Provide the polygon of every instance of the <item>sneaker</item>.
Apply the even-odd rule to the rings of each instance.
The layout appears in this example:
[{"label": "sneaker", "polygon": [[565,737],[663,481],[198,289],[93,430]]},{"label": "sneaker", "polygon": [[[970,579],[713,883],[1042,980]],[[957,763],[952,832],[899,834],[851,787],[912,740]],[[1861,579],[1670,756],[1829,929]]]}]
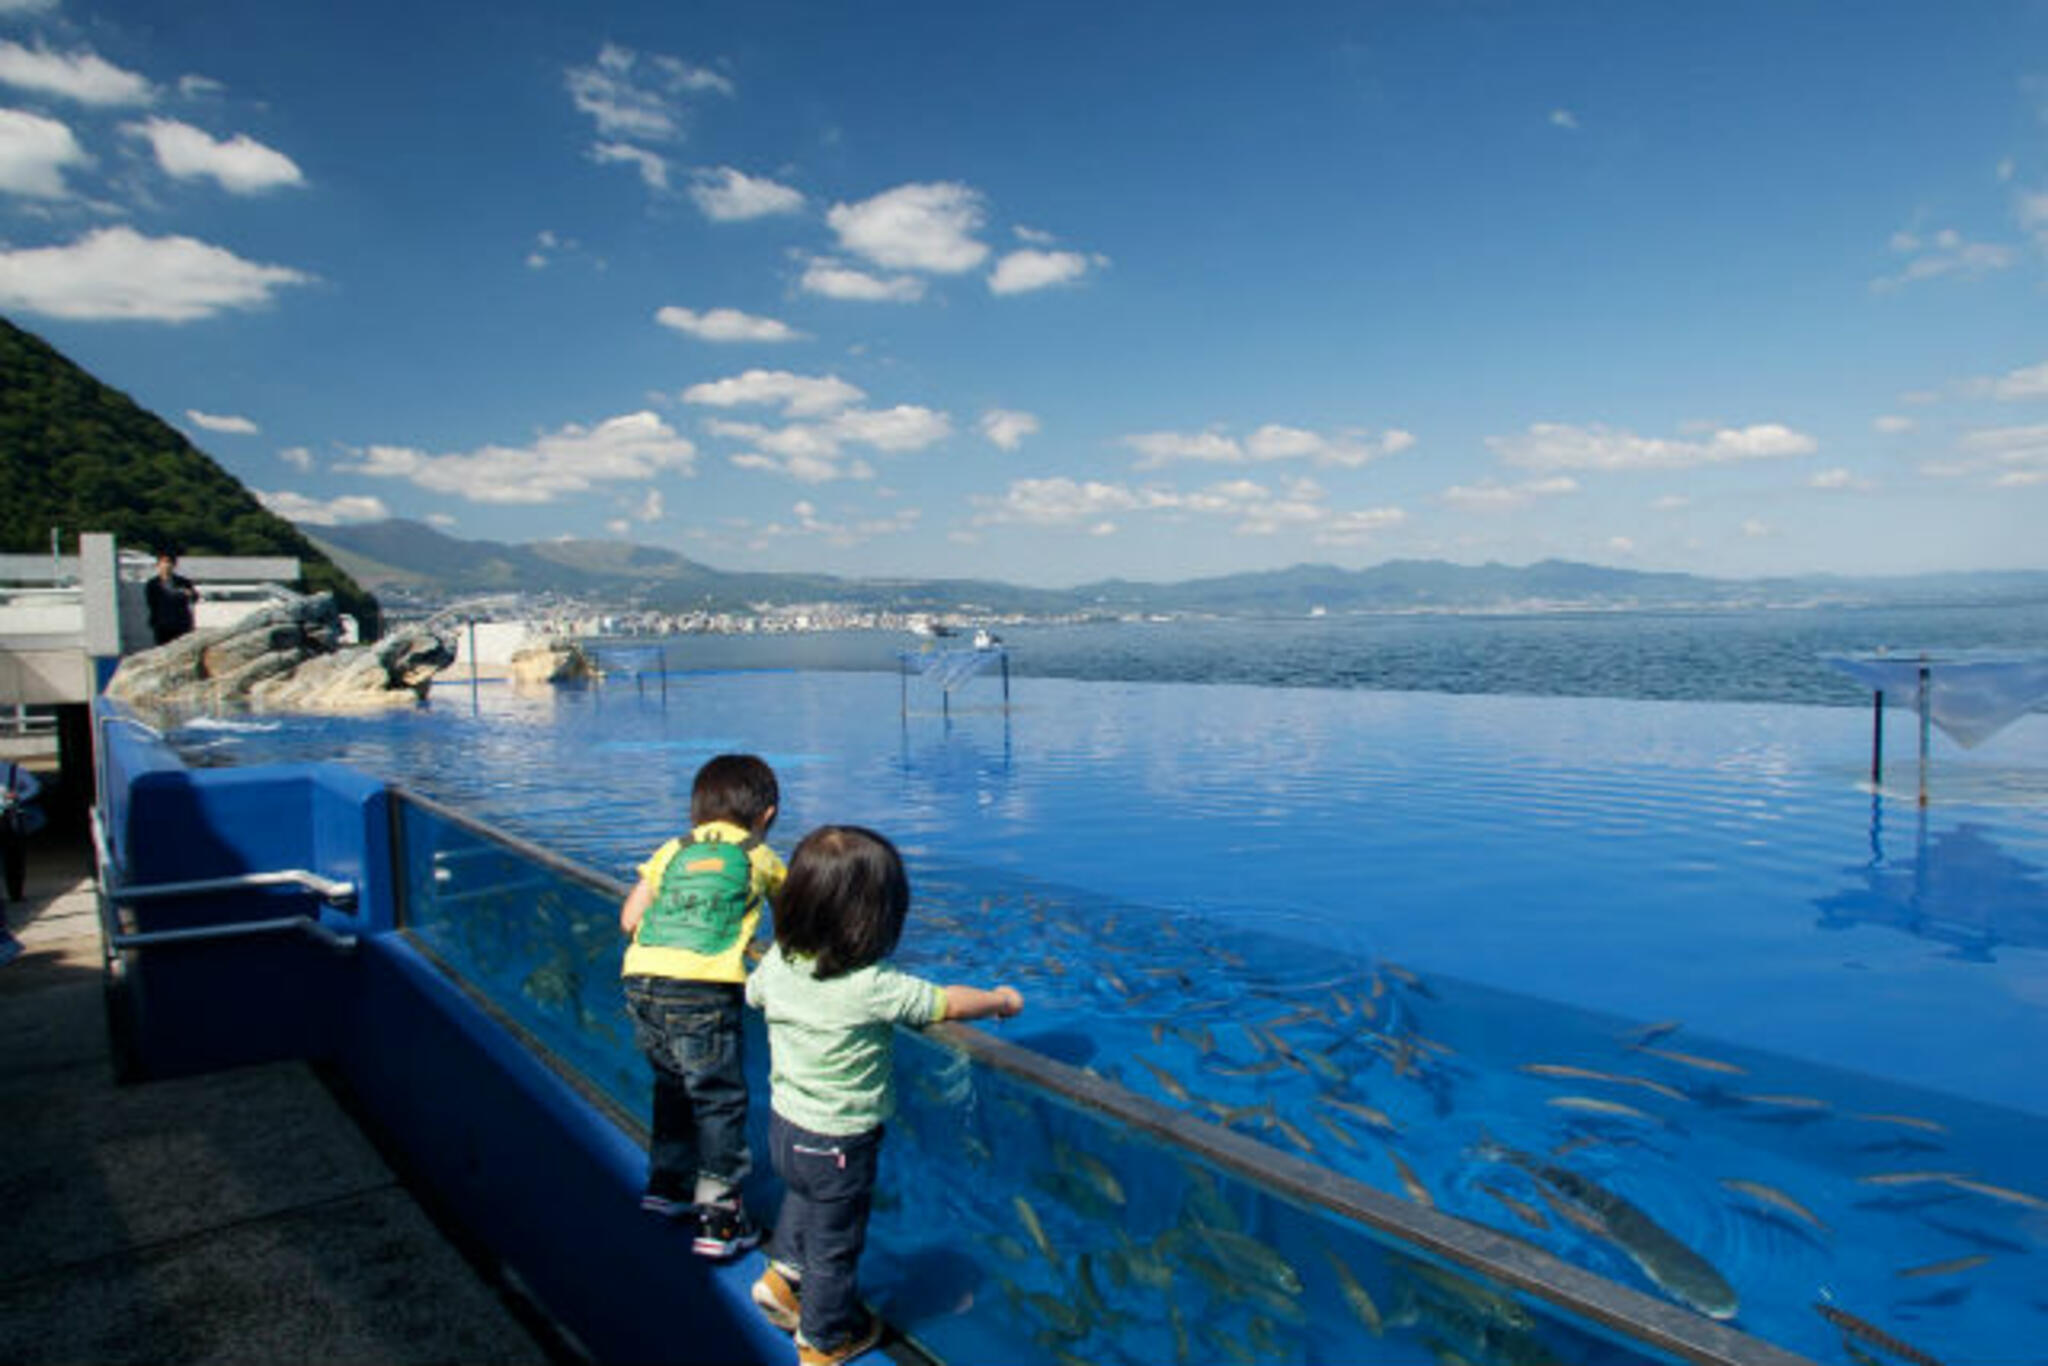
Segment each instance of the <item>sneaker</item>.
[{"label": "sneaker", "polygon": [[876,1346],[883,1336],[884,1325],[876,1315],[869,1314],[865,1324],[837,1348],[825,1350],[814,1347],[800,1335],[795,1338],[800,1366],[838,1366],[863,1354]]},{"label": "sneaker", "polygon": [[661,1194],[653,1190],[648,1190],[641,1195],[640,1206],[642,1210],[668,1220],[677,1220],[696,1215],[696,1207],[690,1202]]},{"label": "sneaker", "polygon": [[708,1204],[697,1207],[699,1226],[692,1248],[696,1255],[717,1260],[728,1260],[755,1247],[760,1242],[760,1233],[743,1208],[737,1205]]},{"label": "sneaker", "polygon": [[778,1268],[771,1263],[762,1276],[752,1284],[751,1297],[753,1302],[769,1322],[784,1331],[793,1333],[798,1329],[800,1321],[800,1300],[796,1285]]}]

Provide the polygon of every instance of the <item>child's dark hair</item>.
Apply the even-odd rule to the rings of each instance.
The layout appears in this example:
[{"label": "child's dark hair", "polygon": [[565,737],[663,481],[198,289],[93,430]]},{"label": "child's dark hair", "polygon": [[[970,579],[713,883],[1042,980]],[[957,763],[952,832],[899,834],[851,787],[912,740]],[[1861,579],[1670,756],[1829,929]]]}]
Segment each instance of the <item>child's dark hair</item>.
[{"label": "child's dark hair", "polygon": [[805,836],[792,853],[785,882],[773,905],[776,943],[786,953],[812,958],[817,979],[828,979],[872,965],[890,956],[900,939],[910,903],[910,886],[902,860],[892,842],[872,830],[855,826],[821,826]]},{"label": "child's dark hair", "polygon": [[752,832],[772,807],[779,805],[779,788],[775,774],[766,762],[754,755],[726,754],[709,760],[696,772],[689,809],[693,826],[712,821],[729,821]]}]

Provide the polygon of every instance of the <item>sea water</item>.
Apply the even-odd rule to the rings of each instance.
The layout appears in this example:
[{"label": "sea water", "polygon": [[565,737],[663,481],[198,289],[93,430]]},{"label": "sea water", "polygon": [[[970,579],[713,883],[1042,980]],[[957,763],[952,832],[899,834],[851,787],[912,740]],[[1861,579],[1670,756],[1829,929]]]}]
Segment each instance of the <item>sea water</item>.
[{"label": "sea water", "polygon": [[[824,820],[876,825],[904,847],[918,895],[901,965],[944,980],[1018,985],[1030,1009],[997,1032],[1273,1147],[1505,1230],[1650,1294],[1669,1294],[1624,1247],[1573,1226],[1536,1169],[1555,1165],[1628,1201],[1722,1275],[1740,1299],[1737,1326],[1820,1359],[1843,1360],[1839,1336],[1812,1306],[1835,1305],[1947,1362],[2024,1357],[2047,1325],[2038,1268],[2048,1229],[2048,1084],[2039,1065],[2048,1029],[2048,721],[2032,715],[1974,752],[1937,738],[1922,808],[1911,715],[1893,712],[1883,784],[1868,783],[1870,716],[1842,707],[1482,696],[1016,677],[1008,710],[988,677],[948,700],[887,673],[721,672],[550,690],[439,688],[430,708],[397,716],[189,734],[194,753],[219,759],[336,758],[393,778],[619,877],[678,826],[697,764],[728,749],[763,753],[783,781],[779,848]],[[1095,1359],[1155,1360],[1173,1350],[1172,1315],[1197,1304],[1195,1355],[1346,1360],[1325,1315],[1294,1325],[1183,1277],[1125,1324],[1064,1321],[1081,1287],[1037,1254],[1013,1198],[975,1198],[1006,1113],[991,1078],[971,1097],[944,1061],[912,1053],[874,1261],[881,1291],[944,1280],[917,1260],[936,1226],[982,1253],[960,1294],[982,1305],[957,1321]],[[647,1094],[618,1015],[606,906],[584,912],[554,950],[524,949],[535,907],[501,895],[442,944],[630,1109]],[[1079,1184],[1078,1137],[1039,1124],[1036,1162],[1001,1166],[1067,1261],[1085,1250],[1104,1283],[1169,1238],[1196,1188],[1155,1189],[1170,1165],[1108,1150],[1129,1203],[1109,1209]],[[1513,1357],[1528,1345],[1412,1272],[1372,1283],[1389,1316],[1402,1304],[1454,1351]],[[1324,1248],[1277,1226],[1259,1232],[1334,1305]],[[947,1342],[944,1306],[902,1305],[933,1340]]]}]

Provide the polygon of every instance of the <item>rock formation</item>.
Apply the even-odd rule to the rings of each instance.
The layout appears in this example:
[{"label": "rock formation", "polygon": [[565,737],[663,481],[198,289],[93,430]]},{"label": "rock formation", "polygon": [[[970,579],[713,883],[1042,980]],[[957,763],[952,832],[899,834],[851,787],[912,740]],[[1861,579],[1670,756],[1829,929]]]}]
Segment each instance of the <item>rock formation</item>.
[{"label": "rock formation", "polygon": [[589,659],[577,644],[564,642],[549,642],[525,646],[513,653],[508,664],[508,676],[514,684],[548,684],[589,678],[592,672]]},{"label": "rock formation", "polygon": [[455,659],[453,639],[432,629],[399,630],[372,645],[338,648],[339,616],[331,594],[297,597],[253,612],[231,626],[196,631],[168,644],[124,658],[106,689],[110,697],[133,705],[180,709],[240,704],[272,710],[350,711],[413,703],[423,697],[434,676]]}]

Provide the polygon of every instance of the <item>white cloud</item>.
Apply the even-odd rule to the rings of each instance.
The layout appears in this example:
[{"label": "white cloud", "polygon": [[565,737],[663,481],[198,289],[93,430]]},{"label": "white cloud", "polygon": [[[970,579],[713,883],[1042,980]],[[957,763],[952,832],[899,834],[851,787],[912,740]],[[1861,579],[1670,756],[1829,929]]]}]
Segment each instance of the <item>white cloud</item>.
[{"label": "white cloud", "polygon": [[1867,492],[1875,486],[1868,480],[1860,477],[1843,466],[1814,473],[1809,480],[1809,486],[1815,490],[1845,492]]},{"label": "white cloud", "polygon": [[315,460],[312,452],[303,445],[280,449],[277,457],[285,463],[303,472],[310,472],[314,466]]},{"label": "white cloud", "polygon": [[656,191],[667,191],[669,164],[666,158],[652,151],[629,144],[612,142],[595,144],[590,151],[590,159],[599,164],[627,164],[636,167],[646,187]]},{"label": "white cloud", "polygon": [[1580,125],[1576,115],[1568,109],[1560,108],[1551,111],[1548,117],[1549,123],[1553,126],[1567,130],[1574,131],[1578,130]]},{"label": "white cloud", "polygon": [[1916,424],[1913,418],[1899,415],[1881,415],[1872,421],[1872,428],[1879,433],[1889,435],[1897,435],[1913,430]]},{"label": "white cloud", "polygon": [[1993,381],[1990,388],[1993,397],[2003,400],[2019,400],[2048,398],[2048,360],[2035,365],[2013,370]]},{"label": "white cloud", "polygon": [[1635,554],[1638,548],[1636,542],[1628,536],[1617,535],[1609,538],[1607,548],[1613,553],[1624,556],[1631,556]]},{"label": "white cloud", "polygon": [[1160,487],[1139,488],[1099,481],[1082,481],[1061,477],[1015,480],[1002,495],[972,498],[979,510],[973,520],[976,525],[1013,524],[1105,535],[1118,530],[1117,516],[1145,513],[1206,517],[1230,523],[1238,535],[1298,535],[1323,545],[1354,545],[1406,520],[1406,513],[1397,506],[1335,511],[1326,504],[1324,491],[1313,480],[1289,480],[1277,491],[1250,479],[1230,480],[1187,493]]},{"label": "white cloud", "polygon": [[438,528],[445,530],[455,528],[459,523],[455,516],[445,513],[430,513],[424,519],[427,523]]},{"label": "white cloud", "polygon": [[180,322],[209,317],[229,309],[251,309],[266,305],[279,288],[312,282],[311,276],[290,268],[247,261],[224,249],[185,236],[148,238],[125,226],[99,229],[69,246],[0,251],[0,305],[54,317],[76,320],[142,320]]},{"label": "white cloud", "polygon": [[1148,496],[1122,485],[1095,481],[1079,481],[1062,476],[1015,480],[1000,497],[977,496],[975,502],[984,509],[974,518],[975,524],[1010,523],[1071,529],[1143,507],[1171,505],[1148,501]]},{"label": "white cloud", "polygon": [[56,8],[59,0],[0,0],[0,15],[13,16],[22,16],[44,12]]},{"label": "white cloud", "polygon": [[645,493],[640,504],[633,514],[636,519],[644,523],[650,523],[658,521],[663,517],[665,510],[663,491],[658,488],[649,488]]},{"label": "white cloud", "polygon": [[989,248],[975,237],[987,221],[982,196],[967,185],[947,182],[905,184],[855,204],[836,204],[827,212],[827,221],[837,234],[841,248],[887,269],[955,275],[978,267],[989,255]]},{"label": "white cloud", "polygon": [[670,141],[682,137],[684,109],[677,95],[712,93],[730,96],[735,92],[732,82],[721,74],[668,57],[652,56],[643,64],[636,51],[608,43],[591,66],[570,68],[565,79],[576,108],[594,120],[601,137]]},{"label": "white cloud", "polygon": [[149,82],[139,75],[117,68],[88,50],[66,55],[52,52],[40,45],[33,51],[11,41],[0,43],[0,83],[67,98],[87,105],[104,106],[147,104],[154,98]]},{"label": "white cloud", "polygon": [[912,275],[900,275],[884,278],[828,258],[816,257],[807,261],[799,286],[806,292],[835,299],[865,302],[913,303],[923,298],[926,288],[924,281]]},{"label": "white cloud", "polygon": [[1653,509],[1660,511],[1673,511],[1689,507],[1692,501],[1689,496],[1681,494],[1668,494],[1658,497],[1652,504]]},{"label": "white cloud", "polygon": [[1000,295],[1028,292],[1063,284],[1080,278],[1090,269],[1091,259],[1081,253],[1070,251],[1052,251],[1029,248],[1012,252],[1002,257],[987,281],[991,292]]},{"label": "white cloud", "polygon": [[1370,540],[1379,533],[1405,523],[1407,516],[1405,510],[1395,506],[1378,507],[1336,512],[1315,530],[1313,539],[1319,544],[1337,546],[1357,545]]},{"label": "white cloud", "polygon": [[666,306],[657,311],[656,322],[706,341],[773,343],[803,340],[806,335],[778,320],[749,314],[729,308],[718,308],[700,312],[676,306]]},{"label": "white cloud", "polygon": [[92,159],[85,153],[66,124],[21,110],[0,109],[0,191],[34,198],[61,199],[70,193],[63,174],[67,167],[89,165]]},{"label": "white cloud", "polygon": [[178,94],[189,101],[214,97],[224,94],[227,88],[225,83],[215,79],[195,74],[188,74],[179,78],[178,85]]},{"label": "white cloud", "polygon": [[805,197],[801,192],[768,179],[749,176],[730,166],[696,171],[689,193],[702,212],[715,222],[743,221],[768,216],[796,213],[804,207]]},{"label": "white cloud", "polygon": [[748,447],[729,458],[736,467],[788,476],[803,482],[818,483],[842,478],[871,479],[876,471],[864,459],[847,459],[844,449],[852,444],[895,455],[925,449],[951,436],[951,422],[946,414],[914,405],[900,405],[886,410],[846,409],[814,422],[794,423],[778,428],[752,423],[713,420],[706,429],[710,435]]},{"label": "white cloud", "polygon": [[884,452],[905,452],[923,449],[951,435],[951,424],[947,414],[915,405],[898,405],[885,410],[875,411],[854,409],[837,415],[831,422],[831,430],[838,439],[867,445]]},{"label": "white cloud", "polygon": [[1871,282],[1872,289],[1882,293],[1914,282],[1950,275],[1968,279],[2011,267],[2019,258],[2014,248],[1997,244],[1967,241],[1954,229],[1943,229],[1926,238],[1909,230],[1895,233],[1890,242],[1893,252],[1910,258],[1897,274],[1880,277]]},{"label": "white cloud", "polygon": [[680,395],[685,402],[721,408],[780,403],[786,416],[794,418],[820,415],[843,409],[865,398],[865,391],[835,376],[804,376],[785,371],[754,369],[740,375],[693,385]]},{"label": "white cloud", "polygon": [[290,522],[302,525],[329,526],[352,522],[385,520],[392,515],[382,499],[367,495],[346,495],[323,501],[310,498],[295,492],[251,490],[268,510]]},{"label": "white cloud", "polygon": [[431,454],[405,447],[373,446],[361,453],[361,464],[334,467],[345,473],[406,480],[430,491],[457,495],[477,503],[535,505],[553,503],[605,483],[643,484],[661,472],[691,473],[697,449],[653,413],[644,411],[608,419],[590,428],[572,424],[540,436],[532,445],[518,448],[487,446],[465,453]]},{"label": "white cloud", "polygon": [[922,516],[921,509],[902,508],[888,516],[841,521],[821,517],[815,505],[806,500],[792,505],[793,523],[771,522],[759,529],[763,538],[801,537],[819,539],[837,548],[850,548],[882,537],[907,534],[915,529]]},{"label": "white cloud", "polygon": [[1765,539],[1775,535],[1775,529],[1760,519],[1751,518],[1741,522],[1740,531],[1743,536],[1750,539]]},{"label": "white cloud", "polygon": [[2037,247],[2048,251],[2048,192],[2031,192],[2017,196],[2014,206],[2015,215],[2022,228],[2032,236]]},{"label": "white cloud", "polygon": [[983,413],[978,423],[980,431],[988,441],[1005,451],[1016,451],[1026,438],[1040,431],[1040,420],[1032,414],[1018,411],[992,409]]},{"label": "white cloud", "polygon": [[1156,469],[1180,461],[1236,464],[1307,458],[1316,464],[1355,467],[1387,455],[1400,453],[1416,444],[1413,435],[1400,429],[1388,429],[1376,435],[1359,431],[1346,431],[1331,435],[1269,423],[1252,432],[1243,442],[1218,430],[1195,433],[1158,432],[1137,434],[1123,438],[1122,443],[1139,453],[1136,469]]},{"label": "white cloud", "polygon": [[254,435],[260,432],[257,424],[246,417],[229,415],[213,415],[196,410],[188,409],[185,414],[190,422],[206,431],[228,434]]},{"label": "white cloud", "polygon": [[160,168],[176,179],[212,178],[231,193],[247,195],[305,183],[302,171],[289,157],[240,133],[229,140],[217,140],[199,128],[169,118],[155,117],[144,123],[124,125],[123,131],[149,140]]},{"label": "white cloud", "polygon": [[2048,424],[2017,427],[1983,429],[1970,433],[1960,441],[1958,458],[1922,464],[1921,473],[1937,478],[1986,477],[1992,487],[2024,487],[2048,481]]},{"label": "white cloud", "polygon": [[1474,510],[1507,510],[1522,506],[1537,499],[1567,495],[1579,490],[1577,482],[1568,476],[1554,476],[1506,486],[1489,477],[1473,485],[1456,485],[1446,489],[1442,495],[1444,501],[1453,505]]},{"label": "white cloud", "polygon": [[1759,424],[1741,428],[1719,428],[1704,440],[1672,440],[1646,437],[1598,424],[1587,426],[1539,423],[1517,436],[1487,438],[1487,443],[1506,463],[1524,468],[1606,470],[1673,469],[1811,454],[1818,446],[1813,438],[1779,424]]}]

